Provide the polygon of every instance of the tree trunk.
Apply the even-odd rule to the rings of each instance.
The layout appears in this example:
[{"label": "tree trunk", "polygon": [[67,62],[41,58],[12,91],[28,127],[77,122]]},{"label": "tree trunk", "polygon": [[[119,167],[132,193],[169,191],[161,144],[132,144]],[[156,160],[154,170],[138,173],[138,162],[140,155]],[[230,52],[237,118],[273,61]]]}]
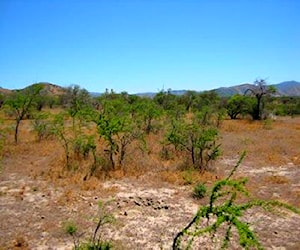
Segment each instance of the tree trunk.
[{"label": "tree trunk", "polygon": [[112,165],[112,169],[115,170],[115,165],[113,157],[113,153],[114,152],[110,151],[109,159],[110,159]]},{"label": "tree trunk", "polygon": [[21,120],[20,119],[16,119],[15,136],[14,134],[15,141],[16,145],[18,142],[18,133],[19,127]]},{"label": "tree trunk", "polygon": [[257,99],[257,104],[255,112],[256,112],[255,114],[255,118],[253,119],[257,120],[261,120],[261,106],[260,108],[261,104],[261,96],[258,96]]},{"label": "tree trunk", "polygon": [[191,149],[191,150],[192,164],[195,165],[195,153],[194,150],[195,152],[193,145]]}]

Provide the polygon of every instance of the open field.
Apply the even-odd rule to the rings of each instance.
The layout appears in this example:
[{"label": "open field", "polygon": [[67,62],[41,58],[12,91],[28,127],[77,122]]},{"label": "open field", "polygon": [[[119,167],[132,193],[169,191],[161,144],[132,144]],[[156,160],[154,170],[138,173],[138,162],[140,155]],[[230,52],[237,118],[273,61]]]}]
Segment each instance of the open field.
[{"label": "open field", "polygon": [[[78,169],[67,172],[63,170],[64,160],[63,150],[58,141],[49,139],[37,142],[34,134],[30,130],[30,121],[23,121],[20,130],[20,141],[18,145],[13,144],[13,132],[9,130],[4,148],[0,178],[0,249],[72,249],[72,239],[64,232],[63,226],[69,219],[77,223],[80,232],[86,232],[81,238],[90,237],[96,223],[91,219],[97,214],[98,200],[109,201],[108,210],[116,217],[116,222],[102,229],[104,237],[113,240],[116,249],[170,249],[175,234],[185,226],[197,211],[198,206],[207,202],[207,198],[200,200],[193,199],[191,193],[194,185],[200,181],[210,187],[213,182],[227,175],[238,160],[240,154],[245,150],[247,154],[237,173],[237,177],[249,177],[248,187],[253,196],[263,199],[276,199],[300,208],[300,117],[291,118],[286,117],[271,121],[224,120],[220,129],[221,157],[209,167],[211,171],[201,174],[194,170],[183,169],[184,162],[178,162],[178,158],[162,160],[159,156],[162,149],[160,133],[148,135],[148,153],[143,153],[135,148],[134,144],[129,148],[125,168],[111,172],[105,176],[93,177],[86,180],[84,171],[79,171],[87,164],[79,158]],[[264,213],[259,209],[252,209],[246,218],[266,249],[300,249],[300,217],[288,212],[283,215]],[[201,242],[201,249],[214,249],[214,245],[209,241]],[[229,249],[239,249],[237,244],[233,242]],[[4,121],[5,126],[14,121]]]}]

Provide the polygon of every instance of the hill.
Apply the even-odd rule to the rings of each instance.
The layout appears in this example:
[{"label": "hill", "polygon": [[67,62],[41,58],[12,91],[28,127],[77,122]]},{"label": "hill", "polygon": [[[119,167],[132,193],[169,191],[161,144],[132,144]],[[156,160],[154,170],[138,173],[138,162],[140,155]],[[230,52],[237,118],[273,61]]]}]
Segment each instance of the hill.
[{"label": "hill", "polygon": [[[284,82],[280,82],[282,83],[271,85],[276,88],[277,92],[278,95],[283,96],[300,96],[300,82],[294,81],[286,81]],[[216,92],[221,96],[227,97],[231,96],[235,94],[239,94],[243,95],[246,90],[253,86],[252,84],[240,84],[242,85],[238,85],[230,87],[223,87],[213,90]]]},{"label": "hill", "polygon": [[35,83],[26,87],[22,89],[8,89],[0,87],[0,94],[7,95],[15,91],[21,91],[26,89],[30,87],[38,84],[43,86],[43,94],[51,95],[56,96],[57,96],[61,95],[65,93],[66,89],[58,85],[46,82],[38,82],[40,83]]},{"label": "hill", "polygon": [[253,86],[252,84],[240,84],[242,85],[238,85],[229,87],[223,87],[216,89],[213,90],[221,96],[228,97],[237,94],[244,94],[245,91]]},{"label": "hill", "polygon": [[[287,81],[272,85],[277,89],[277,94],[280,96],[300,96],[300,82],[294,81]],[[214,91],[218,94],[223,97],[229,97],[235,94],[239,94],[243,95],[246,90],[250,88],[254,84],[242,84],[229,87],[221,87],[216,89],[208,90],[209,91]],[[61,95],[65,93],[66,89],[58,85],[51,83],[45,82],[35,83],[44,85],[44,92],[51,95]],[[143,93],[137,93],[134,95],[140,96],[153,98],[158,92],[145,92]],[[183,95],[188,90],[171,90],[170,92],[175,95]],[[10,93],[15,90],[4,89],[0,87],[0,93],[5,95]],[[102,94],[98,92],[90,92],[91,96],[96,97]],[[30,85],[24,89],[32,86]],[[83,87],[85,86],[80,86]]]},{"label": "hill", "polygon": [[11,93],[13,91],[11,90],[0,87],[0,94],[6,95]]},{"label": "hill", "polygon": [[277,91],[280,95],[287,96],[300,96],[300,82],[292,81],[287,81],[274,85],[277,90]]},{"label": "hill", "polygon": [[25,89],[31,86],[36,85],[38,84],[43,86],[43,88],[42,92],[45,94],[50,95],[57,96],[61,95],[65,93],[66,89],[62,87],[55,84],[50,83],[46,82],[40,82],[38,83],[37,83],[30,85],[27,87]]}]

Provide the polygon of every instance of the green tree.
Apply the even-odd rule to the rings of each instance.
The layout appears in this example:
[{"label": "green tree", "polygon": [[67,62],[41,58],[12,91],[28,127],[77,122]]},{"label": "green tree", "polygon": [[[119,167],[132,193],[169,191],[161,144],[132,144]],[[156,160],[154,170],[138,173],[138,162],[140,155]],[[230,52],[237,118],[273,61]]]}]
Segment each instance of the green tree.
[{"label": "green tree", "polygon": [[16,123],[15,124],[15,134],[14,136],[16,144],[18,141],[18,133],[20,124],[22,120],[24,120],[27,115],[29,115],[31,109],[36,99],[40,92],[43,88],[43,86],[39,84],[35,84],[28,87],[23,90],[19,90],[12,93],[8,98],[5,103],[15,118]]},{"label": "green tree", "polygon": [[66,122],[65,118],[68,116],[64,113],[60,113],[56,115],[53,118],[51,125],[51,133],[55,135],[57,137],[64,149],[65,154],[66,166],[69,170],[71,166],[70,158],[71,160],[71,147],[73,139],[74,138],[70,137],[70,133],[67,126],[66,127]]},{"label": "green tree", "polygon": [[193,102],[192,106],[192,110],[195,112],[201,111],[204,107],[208,107],[213,110],[215,110],[219,108],[220,98],[216,92],[214,91],[205,91],[197,94],[195,99]]},{"label": "green tree", "polygon": [[75,131],[76,122],[76,118],[79,118],[79,122],[80,122],[85,119],[84,118],[83,116],[87,113],[89,113],[89,109],[93,108],[92,107],[92,99],[88,91],[84,89],[82,89],[77,85],[73,85],[68,88],[67,88],[66,92],[61,98],[63,106],[65,106],[72,119],[73,129],[74,133]]},{"label": "green tree", "polygon": [[262,79],[260,79],[255,81],[253,87],[250,88],[245,91],[244,95],[246,95],[249,93],[250,95],[255,97],[256,101],[255,105],[253,106],[252,115],[253,119],[256,120],[260,120],[262,119],[263,111],[265,106],[264,99],[265,96],[268,96],[275,93],[276,91],[276,89],[272,86],[268,86],[266,85],[266,81]]},{"label": "green tree", "polygon": [[49,122],[49,114],[44,112],[41,112],[34,115],[34,119],[32,122],[33,131],[37,133],[37,138],[38,142],[41,142],[43,138],[44,139],[45,139],[51,135],[51,125]]},{"label": "green tree", "polygon": [[217,144],[218,132],[217,128],[213,126],[207,126],[200,123],[196,118],[191,121],[182,120],[173,120],[171,130],[167,134],[167,141],[173,145],[174,145],[175,149],[180,151],[184,151],[190,154],[192,164],[196,167],[203,171],[207,169],[209,162],[216,159],[220,153],[220,144]]},{"label": "green tree", "polygon": [[[99,136],[104,139],[107,144],[108,148],[106,151],[108,153],[110,162],[113,170],[114,168],[115,170],[117,162],[121,167],[125,158],[127,147],[135,140],[142,137],[142,134],[137,123],[134,118],[132,120],[130,106],[126,100],[119,95],[115,95],[112,99],[106,97],[102,97],[100,101],[100,105],[101,107],[99,113],[96,114],[92,120],[95,122]],[[112,97],[111,95],[108,97]]]},{"label": "green tree", "polygon": [[142,99],[136,102],[133,108],[134,108],[135,112],[135,117],[134,117],[136,120],[141,119],[142,125],[144,130],[146,134],[150,134],[150,132],[154,131],[154,127],[153,122],[157,119],[162,115],[162,111],[161,107],[157,105],[154,101],[148,98],[142,98]]},{"label": "green tree", "polygon": [[233,95],[228,101],[226,106],[227,110],[227,114],[229,115],[231,119],[237,119],[237,118],[241,113],[242,115],[244,114],[248,111],[249,103],[247,97],[237,94],[235,95]]},{"label": "green tree", "polygon": [[186,91],[183,95],[179,97],[179,103],[184,105],[187,112],[190,111],[190,110],[194,103],[197,98],[197,92],[195,91]]},{"label": "green tree", "polygon": [[161,91],[155,95],[153,99],[155,103],[159,105],[162,109],[170,113],[175,113],[179,111],[180,110],[185,110],[184,105],[180,105],[179,102],[179,96],[173,94],[170,88],[166,91]]}]

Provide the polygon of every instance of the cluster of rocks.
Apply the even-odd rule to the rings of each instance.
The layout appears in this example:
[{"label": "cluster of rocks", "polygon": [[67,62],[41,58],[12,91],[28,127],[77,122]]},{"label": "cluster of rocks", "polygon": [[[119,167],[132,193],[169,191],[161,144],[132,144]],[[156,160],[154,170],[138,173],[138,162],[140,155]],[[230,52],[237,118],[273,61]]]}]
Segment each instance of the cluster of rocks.
[{"label": "cluster of rocks", "polygon": [[171,207],[163,200],[160,200],[149,197],[136,197],[130,196],[127,198],[119,198],[116,202],[118,208],[120,209],[125,207],[126,206],[130,206],[147,207],[151,208],[155,210],[167,210]]}]

